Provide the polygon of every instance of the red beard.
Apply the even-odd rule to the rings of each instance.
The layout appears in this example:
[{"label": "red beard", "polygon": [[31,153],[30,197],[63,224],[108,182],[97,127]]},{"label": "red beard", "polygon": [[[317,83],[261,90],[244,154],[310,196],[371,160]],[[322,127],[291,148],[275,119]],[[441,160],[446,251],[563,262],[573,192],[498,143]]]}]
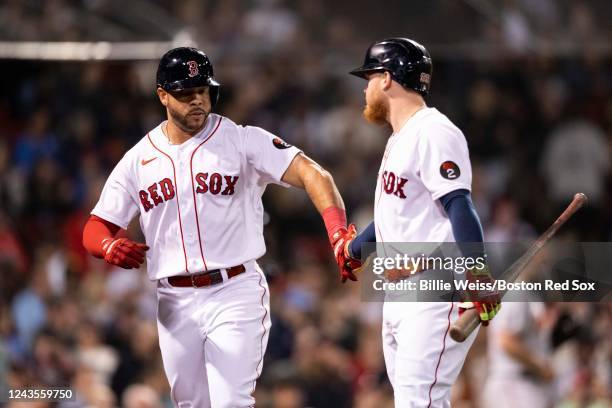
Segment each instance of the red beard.
[{"label": "red beard", "polygon": [[387,119],[389,110],[387,102],[380,98],[375,98],[371,103],[367,103],[364,109],[363,114],[364,118],[369,122],[379,125],[383,125],[387,124]]}]

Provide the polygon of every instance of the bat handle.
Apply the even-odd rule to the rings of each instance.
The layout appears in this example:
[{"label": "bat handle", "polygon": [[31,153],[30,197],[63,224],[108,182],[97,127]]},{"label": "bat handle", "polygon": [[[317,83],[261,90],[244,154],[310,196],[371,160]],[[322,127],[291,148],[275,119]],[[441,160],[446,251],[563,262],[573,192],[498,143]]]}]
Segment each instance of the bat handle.
[{"label": "bat handle", "polygon": [[474,330],[479,326],[480,322],[477,310],[475,309],[469,309],[462,313],[462,314],[451,326],[450,330],[450,334],[451,338],[457,342],[461,342],[465,341]]}]

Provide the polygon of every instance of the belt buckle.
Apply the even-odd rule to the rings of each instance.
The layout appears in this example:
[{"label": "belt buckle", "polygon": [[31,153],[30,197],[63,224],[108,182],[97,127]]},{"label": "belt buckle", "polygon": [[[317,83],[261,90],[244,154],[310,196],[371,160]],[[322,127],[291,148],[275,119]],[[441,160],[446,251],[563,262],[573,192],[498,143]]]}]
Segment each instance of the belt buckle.
[{"label": "belt buckle", "polygon": [[[208,271],[203,273],[197,274],[191,274],[190,277],[193,288],[198,288],[203,287],[214,286],[223,283],[223,278],[219,270]],[[209,283],[197,287],[196,281],[196,277],[200,277],[208,276],[209,279]]]}]

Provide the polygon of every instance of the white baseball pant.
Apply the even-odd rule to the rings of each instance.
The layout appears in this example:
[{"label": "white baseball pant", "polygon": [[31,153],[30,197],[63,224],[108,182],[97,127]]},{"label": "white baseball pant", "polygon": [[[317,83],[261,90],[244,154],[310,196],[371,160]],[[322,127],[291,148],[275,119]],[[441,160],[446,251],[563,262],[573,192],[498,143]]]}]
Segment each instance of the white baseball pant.
[{"label": "white baseball pant", "polygon": [[395,406],[409,408],[445,408],[450,407],[451,388],[458,376],[468,352],[476,336],[478,329],[462,343],[458,343],[451,339],[449,333],[450,325],[458,316],[458,307],[456,302],[401,302],[385,301],[383,308],[383,351],[388,375],[394,390]]},{"label": "white baseball pant", "polygon": [[194,288],[172,287],[165,278],[158,281],[158,320],[159,342],[165,371],[171,387],[171,398],[178,408],[224,408],[251,407],[256,404],[252,394],[261,371],[271,325],[269,306],[269,292],[265,276],[257,264],[253,261],[245,264],[246,272],[230,279],[223,273],[224,282],[210,287]]}]

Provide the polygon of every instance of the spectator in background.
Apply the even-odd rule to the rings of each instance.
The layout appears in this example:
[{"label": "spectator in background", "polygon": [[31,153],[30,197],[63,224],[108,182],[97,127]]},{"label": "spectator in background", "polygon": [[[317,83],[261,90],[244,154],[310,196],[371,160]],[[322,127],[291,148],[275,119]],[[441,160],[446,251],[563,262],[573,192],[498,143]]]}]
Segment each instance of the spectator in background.
[{"label": "spectator in background", "polygon": [[293,38],[297,33],[299,29],[299,18],[293,11],[282,4],[283,0],[256,0],[256,6],[247,12],[243,19],[243,26],[245,37],[257,41],[253,44],[268,50],[276,50],[292,42]]},{"label": "spectator in background", "polygon": [[102,343],[99,330],[92,322],[85,322],[80,325],[77,335],[77,350],[76,354],[79,364],[89,367],[97,378],[97,382],[105,384],[110,384],[111,376],[116,370],[118,363],[118,359],[117,352],[109,346]]},{"label": "spectator in background", "polygon": [[64,340],[55,336],[53,332],[47,330],[43,330],[37,334],[33,344],[32,357],[28,362],[30,371],[36,380],[28,386],[36,386],[36,384],[46,384],[52,387],[58,387],[69,383],[74,373],[75,367],[75,362],[72,353],[69,352],[70,346]]},{"label": "spectator in background", "polygon": [[610,382],[611,377],[610,364],[612,360],[610,343],[611,319],[612,308],[609,303],[593,303],[580,302],[557,304],[563,324],[555,329],[557,348],[555,355],[555,370],[558,374],[559,379],[557,389],[560,402],[559,408],[575,408],[580,407],[597,408],[609,406],[611,393]]},{"label": "spectator in background", "polygon": [[294,353],[294,358],[305,395],[307,406],[319,407],[324,406],[339,408],[348,408],[353,406],[353,398],[349,381],[350,377],[350,363],[348,354],[330,342],[323,339],[318,329],[314,326],[308,326],[300,329],[296,336],[296,349]]},{"label": "spectator in background", "polygon": [[485,227],[485,233],[486,241],[491,242],[504,242],[508,243],[519,242],[535,238],[536,236],[534,228],[519,217],[519,207],[516,201],[509,197],[502,197],[494,204],[492,220]]},{"label": "spectator in background", "polygon": [[[11,225],[9,218],[0,210],[0,263],[10,264],[13,269],[20,274],[26,273],[26,266],[28,265],[26,253],[19,238]],[[7,297],[10,294],[6,293]]]},{"label": "spectator in background", "polygon": [[361,392],[356,395],[356,401],[355,408],[393,408],[394,406],[393,395],[391,390],[379,389],[369,389]]},{"label": "spectator in background", "polygon": [[12,322],[10,318],[10,311],[6,304],[5,304],[0,301],[0,391],[7,388],[6,380],[9,369],[9,366],[11,355],[17,354],[17,350],[15,350]]},{"label": "spectator in background", "polygon": [[123,394],[122,401],[122,406],[125,408],[162,408],[160,397],[153,388],[143,384],[133,384],[127,388]]},{"label": "spectator in background", "polygon": [[23,203],[25,193],[23,184],[23,176],[11,160],[10,156],[11,152],[9,145],[5,140],[0,140],[0,219],[3,212],[10,216],[17,216]]},{"label": "spectator in background", "polygon": [[291,382],[281,382],[274,385],[271,392],[271,406],[275,408],[301,408],[305,406],[305,396],[300,384]]},{"label": "spectator in background", "polygon": [[[542,322],[546,309],[544,304],[539,302],[505,302],[503,308],[490,325],[488,331],[488,367],[482,404],[486,407],[509,408],[517,407],[548,408],[552,402],[552,391],[550,384],[554,377],[551,362],[550,336],[549,329]],[[512,389],[511,396],[507,393]]]},{"label": "spectator in background", "polygon": [[127,334],[129,337],[127,347],[121,350],[119,364],[112,378],[112,387],[116,395],[122,395],[132,382],[137,381],[144,381],[147,375],[159,369],[161,357],[159,350],[157,332],[156,326],[151,322],[142,322],[135,323]]},{"label": "spectator in background", "polygon": [[20,343],[21,349],[28,353],[32,350],[35,338],[39,330],[43,328],[47,319],[47,306],[45,302],[48,288],[44,271],[40,266],[35,269],[31,284],[16,295],[11,305],[12,313],[12,319],[15,324]]},{"label": "spectator in background", "polygon": [[[597,343],[596,339],[591,331],[590,327],[584,327],[579,331],[574,343],[576,360],[573,374],[568,389],[563,390],[565,396],[557,408],[605,408],[609,407],[610,390],[608,384],[604,383],[606,379],[598,369],[597,364]],[[609,355],[604,355],[603,363],[609,365],[611,360]]]},{"label": "spectator in background", "polygon": [[501,16],[502,36],[505,44],[509,50],[518,53],[525,53],[529,51],[534,41],[534,37],[526,15],[524,13],[515,0],[506,0]]},{"label": "spectator in background", "polygon": [[542,162],[542,172],[549,190],[549,195],[559,206],[566,205],[576,192],[584,192],[588,196],[591,203],[599,206],[604,195],[606,177],[610,167],[611,163],[606,136],[598,126],[591,122],[584,119],[577,118],[560,124],[551,134],[545,147]]},{"label": "spectator in background", "polygon": [[40,159],[45,158],[57,159],[59,152],[59,145],[56,136],[50,129],[50,114],[47,109],[41,108],[32,114],[25,131],[17,138],[17,142],[14,149],[14,161],[23,173],[29,174]]},{"label": "spectator in background", "polygon": [[108,408],[115,408],[117,399],[110,388],[106,385],[98,382],[95,373],[85,366],[81,365],[77,369],[70,386],[74,391],[76,395],[76,401],[66,403],[64,408],[79,408],[83,407]]}]

